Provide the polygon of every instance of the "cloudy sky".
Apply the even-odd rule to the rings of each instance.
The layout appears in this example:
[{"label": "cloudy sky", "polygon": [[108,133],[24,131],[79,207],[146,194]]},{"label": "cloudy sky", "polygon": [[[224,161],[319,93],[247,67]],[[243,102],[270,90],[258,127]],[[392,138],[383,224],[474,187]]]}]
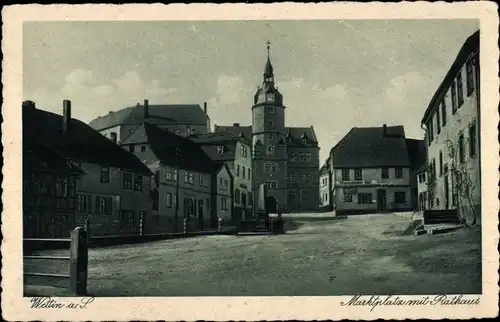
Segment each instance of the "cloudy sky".
[{"label": "cloudy sky", "polygon": [[38,108],[61,113],[63,99],[72,99],[73,116],[86,121],[147,99],[151,104],[172,103],[207,103],[212,124],[227,125],[234,123],[250,124],[253,95],[261,81],[266,57],[266,40],[271,41],[271,58],[275,72],[275,80],[287,106],[286,121],[288,126],[314,126],[321,148],[321,161],[325,160],[330,149],[354,126],[404,125],[407,137],[421,138],[420,120],[428,103],[466,38],[479,28],[477,22],[472,20],[336,20],[298,21],[214,21],[156,22],[32,22],[24,24],[23,99],[35,100]]}]

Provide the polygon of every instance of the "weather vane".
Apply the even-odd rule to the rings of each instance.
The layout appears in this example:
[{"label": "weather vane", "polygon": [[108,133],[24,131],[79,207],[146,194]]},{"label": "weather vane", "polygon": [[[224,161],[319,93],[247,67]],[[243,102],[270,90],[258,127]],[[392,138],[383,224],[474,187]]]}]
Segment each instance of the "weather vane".
[{"label": "weather vane", "polygon": [[269,57],[270,47],[271,43],[269,40],[265,43],[267,44],[268,57]]}]

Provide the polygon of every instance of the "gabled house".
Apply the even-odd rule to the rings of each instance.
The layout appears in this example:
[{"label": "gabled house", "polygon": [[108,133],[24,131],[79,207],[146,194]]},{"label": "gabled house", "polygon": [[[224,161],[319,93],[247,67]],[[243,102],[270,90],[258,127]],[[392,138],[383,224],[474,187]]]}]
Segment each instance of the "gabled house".
[{"label": "gabled house", "polygon": [[425,128],[428,155],[427,190],[427,209],[444,210],[456,210],[461,219],[471,224],[480,224],[481,210],[481,178],[480,101],[480,34],[479,30],[467,38],[445,76],[430,101],[421,121],[421,125]]},{"label": "gabled house", "polygon": [[224,162],[213,161],[203,150],[199,145],[188,139],[161,128],[154,124],[141,122],[120,145],[125,150],[133,152],[154,174],[151,185],[151,194],[153,201],[153,214],[149,220],[149,230],[156,233],[175,232],[181,232],[183,228],[183,221],[187,218],[189,231],[215,229],[219,218],[223,218],[225,222],[230,221],[232,216],[232,177],[229,169]]},{"label": "gabled house", "polygon": [[[82,225],[87,218],[91,221],[91,235],[136,235],[144,232],[143,220],[151,211],[151,201],[149,193],[149,179],[151,172],[132,154],[122,149],[86,124],[71,117],[71,102],[66,99],[63,103],[63,116],[53,113],[37,109],[34,102],[28,101],[23,103],[23,131],[32,136],[36,137],[73,167],[80,169],[85,173],[77,178],[75,184],[76,197],[75,206],[75,217],[72,226]],[[64,179],[57,176],[48,175],[43,178],[47,190],[55,189],[57,194],[59,179],[63,180],[64,188]],[[70,232],[65,228],[63,234],[67,236]],[[70,177],[68,189],[73,184]]]},{"label": "gabled house", "polygon": [[329,211],[333,210],[332,203],[332,199],[331,192],[332,192],[331,185],[331,175],[329,167],[329,160],[328,158],[322,166],[319,171],[319,194],[320,198],[319,209],[321,211]]},{"label": "gabled house", "polygon": [[136,106],[132,106],[116,111],[112,111],[91,121],[89,125],[106,137],[118,143],[126,139],[131,132],[142,122],[144,121],[170,131],[178,135],[187,136],[194,134],[210,132],[210,119],[207,113],[207,105],[205,101],[203,110],[199,104],[152,104],[146,99],[142,105],[138,103]]},{"label": "gabled house", "polygon": [[337,214],[346,214],[367,213],[408,210],[412,209],[411,190],[411,163],[409,159],[406,139],[403,126],[387,126],[381,127],[352,128],[336,146],[330,150],[330,170],[332,174],[332,185],[333,205],[336,210]]},{"label": "gabled house", "polygon": [[416,211],[419,207],[419,200],[424,197],[419,195],[419,183],[421,183],[420,170],[427,162],[427,149],[426,144],[424,140],[414,139],[406,139],[408,152],[408,156],[410,161],[410,175],[411,191],[412,209]]},{"label": "gabled house", "polygon": [[200,146],[205,153],[213,160],[219,162],[224,162],[229,168],[234,179],[233,218],[235,224],[241,220],[246,220],[251,219],[253,215],[252,170],[252,162],[250,146],[241,135],[237,137],[227,132],[217,132],[215,133],[193,135],[188,138]]}]

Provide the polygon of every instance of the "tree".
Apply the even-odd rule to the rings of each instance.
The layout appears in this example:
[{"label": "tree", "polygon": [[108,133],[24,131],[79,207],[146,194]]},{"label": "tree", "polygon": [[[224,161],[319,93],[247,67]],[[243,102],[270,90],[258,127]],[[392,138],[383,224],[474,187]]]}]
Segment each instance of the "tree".
[{"label": "tree", "polygon": [[[476,214],[474,206],[474,192],[476,185],[470,174],[471,174],[472,170],[469,166],[469,162],[465,160],[465,156],[460,159],[460,150],[455,143],[448,139],[445,142],[448,150],[448,154],[451,161],[450,169],[452,180],[452,193],[457,204],[456,204],[459,217],[467,225],[467,217],[469,213],[472,218],[471,226],[476,226]],[[467,141],[463,142],[464,148],[468,142],[468,138]],[[465,151],[461,152],[465,154]]]}]

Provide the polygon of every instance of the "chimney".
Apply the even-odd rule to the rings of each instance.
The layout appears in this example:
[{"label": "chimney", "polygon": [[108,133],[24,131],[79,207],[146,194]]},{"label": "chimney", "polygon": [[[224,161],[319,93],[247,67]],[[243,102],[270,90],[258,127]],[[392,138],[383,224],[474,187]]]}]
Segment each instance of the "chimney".
[{"label": "chimney", "polygon": [[68,133],[70,131],[71,111],[71,101],[69,100],[64,100],[63,103],[63,113],[62,126],[62,130],[64,134]]},{"label": "chimney", "polygon": [[239,127],[240,123],[233,123],[234,128],[235,127]]},{"label": "chimney", "polygon": [[204,102],[204,113],[207,114],[207,102]]},{"label": "chimney", "polygon": [[22,107],[25,108],[35,108],[35,102],[34,102],[30,100],[26,100],[28,101],[24,101],[22,104]]},{"label": "chimney", "polygon": [[387,125],[385,124],[383,124],[383,136],[385,137],[387,134]]},{"label": "chimney", "polygon": [[145,99],[144,102],[144,118],[148,118],[149,116],[149,106],[148,99]]}]

